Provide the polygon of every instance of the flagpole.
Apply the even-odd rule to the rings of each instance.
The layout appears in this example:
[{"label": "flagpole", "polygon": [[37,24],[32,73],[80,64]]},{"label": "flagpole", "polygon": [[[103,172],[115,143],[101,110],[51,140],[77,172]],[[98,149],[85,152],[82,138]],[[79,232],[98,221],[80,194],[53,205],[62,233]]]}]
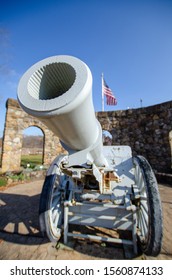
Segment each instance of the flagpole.
[{"label": "flagpole", "polygon": [[102,74],[102,78],[101,76],[102,80],[102,112],[104,112],[104,98],[103,85],[103,72]]}]

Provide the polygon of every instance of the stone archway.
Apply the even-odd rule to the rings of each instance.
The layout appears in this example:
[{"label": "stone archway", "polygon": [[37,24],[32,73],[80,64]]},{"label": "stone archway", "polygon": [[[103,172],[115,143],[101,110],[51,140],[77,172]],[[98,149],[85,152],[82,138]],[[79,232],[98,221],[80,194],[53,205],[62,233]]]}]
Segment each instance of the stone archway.
[{"label": "stone archway", "polygon": [[20,169],[21,155],[22,148],[23,130],[31,126],[35,126],[41,129],[44,135],[44,144],[43,157],[43,161],[45,165],[49,165],[56,156],[60,153],[64,151],[59,142],[59,138],[52,133],[42,122],[34,118],[23,111],[20,107],[17,101],[12,99],[8,99],[6,105],[6,118],[3,138],[2,155],[2,172],[15,171]]},{"label": "stone archway", "polygon": [[[134,155],[139,154],[145,156],[148,160],[153,168],[154,169],[159,172],[171,172],[172,156],[172,139],[169,144],[169,137],[171,140],[172,122],[172,101],[148,107],[136,109],[131,109],[123,111],[97,112],[96,115],[103,129],[109,131],[112,135],[112,144],[119,145],[127,145],[131,146]],[[39,121],[25,113],[19,106],[18,101],[9,98],[6,105],[7,109],[6,116],[6,120],[3,139],[2,156],[2,172],[17,170],[20,168],[20,161],[23,130],[30,126],[36,126],[42,130],[45,136],[44,155],[44,164],[49,165],[52,161],[59,153],[63,153],[64,151],[59,142],[58,137],[53,134],[48,128]]]},{"label": "stone archway", "polygon": [[41,165],[44,164],[44,148],[45,138],[44,131],[38,127],[36,126],[31,126],[23,130],[22,148],[21,155],[21,161],[20,165],[24,167],[26,167],[28,163],[29,164],[33,165],[37,164]]}]

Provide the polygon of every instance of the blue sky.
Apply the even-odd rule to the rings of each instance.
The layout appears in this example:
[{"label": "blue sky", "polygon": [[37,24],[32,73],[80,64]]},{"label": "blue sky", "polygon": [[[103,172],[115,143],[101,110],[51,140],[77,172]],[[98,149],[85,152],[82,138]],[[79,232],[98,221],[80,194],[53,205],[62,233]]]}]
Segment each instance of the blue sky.
[{"label": "blue sky", "polygon": [[106,82],[112,90],[116,97],[118,102],[117,106],[105,106],[105,110],[121,110],[129,108],[137,108],[141,106],[140,99],[143,99],[142,106],[148,106],[168,101],[172,99],[172,0],[166,0],[82,0],[47,0],[20,0],[0,0],[0,19],[0,136],[2,136],[4,127],[5,113],[5,103],[8,98],[16,98],[17,87],[19,79],[26,70],[33,64],[40,60],[53,55],[59,55],[64,54],[76,56],[85,62],[89,67],[93,76],[93,99],[95,111],[101,111],[101,74],[103,71]]}]

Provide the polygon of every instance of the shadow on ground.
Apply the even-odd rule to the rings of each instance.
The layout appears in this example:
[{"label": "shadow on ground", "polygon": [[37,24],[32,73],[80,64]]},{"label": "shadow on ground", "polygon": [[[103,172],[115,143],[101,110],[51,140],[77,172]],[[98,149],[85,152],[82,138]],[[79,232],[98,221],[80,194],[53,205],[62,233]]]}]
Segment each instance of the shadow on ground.
[{"label": "shadow on ground", "polygon": [[39,208],[39,201],[40,195],[38,194],[33,196],[14,194],[0,193],[0,238],[7,241],[22,244],[39,244],[43,242],[48,242],[48,239],[44,238],[43,237],[40,231],[38,210]]},{"label": "shadow on ground", "polygon": [[[42,185],[42,182],[38,182],[37,185],[33,182],[29,184],[16,187],[0,192],[0,259],[61,259],[121,259],[132,258],[126,256],[127,249],[120,245],[108,244],[83,240],[70,240],[68,246],[64,246],[62,237],[59,244],[50,243],[48,239],[42,236],[39,225],[39,214],[38,216],[40,194]],[[163,232],[164,234],[162,252],[157,258],[146,257],[146,259],[172,259],[171,226],[169,222],[172,216],[172,188],[164,185],[160,185],[160,192],[163,209],[164,223],[164,228]],[[110,231],[102,232],[104,229],[100,228],[86,227],[86,233],[101,235],[111,236],[116,233]],[[80,228],[75,227],[73,231],[80,231]],[[145,258],[145,256],[137,256],[140,258]],[[129,254],[131,256],[131,248]]]},{"label": "shadow on ground", "polygon": [[[51,243],[46,237],[43,237],[40,231],[39,220],[39,204],[40,194],[32,195],[33,196],[1,192],[0,195],[0,242],[6,241],[7,242],[20,245],[46,245],[48,250],[52,251],[52,255],[56,255],[57,251],[61,252],[74,250],[85,255],[96,257],[111,259],[124,259],[124,253],[123,246],[119,245],[117,246],[113,244],[108,244],[83,240],[75,240],[69,241],[68,246],[63,246],[63,236],[58,244]],[[100,235],[103,234],[110,237],[116,232],[111,230],[106,230],[102,228],[85,227],[83,233],[87,233]],[[81,230],[80,226],[76,227],[72,225],[74,232]]]}]

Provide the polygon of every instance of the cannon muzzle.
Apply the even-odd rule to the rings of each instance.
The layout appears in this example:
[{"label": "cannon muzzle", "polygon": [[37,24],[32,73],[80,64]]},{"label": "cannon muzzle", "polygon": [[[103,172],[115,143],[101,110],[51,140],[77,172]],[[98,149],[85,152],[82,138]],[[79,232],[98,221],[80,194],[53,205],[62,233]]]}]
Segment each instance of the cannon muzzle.
[{"label": "cannon muzzle", "polygon": [[63,146],[71,153],[88,149],[91,154],[91,159],[96,165],[101,166],[105,165],[106,161],[102,153],[102,132],[101,127],[95,116],[95,114],[92,99],[92,77],[91,72],[87,65],[76,57],[61,55],[59,56],[54,56],[40,61],[27,70],[20,80],[18,88],[18,101],[23,110],[29,114],[40,119],[43,123],[59,137]]},{"label": "cannon muzzle", "polygon": [[[57,242],[63,232],[64,236],[64,243],[68,243],[68,237],[90,239],[113,243],[120,243],[132,245],[135,254],[137,254],[137,244],[140,244],[142,252],[148,255],[156,256],[160,253],[162,244],[162,217],[161,204],[157,182],[151,167],[144,157],[140,156],[132,157],[132,152],[129,146],[102,146],[102,132],[101,127],[95,116],[92,99],[92,75],[87,65],[77,58],[69,56],[54,56],[36,63],[24,74],[19,83],[18,90],[18,101],[22,108],[29,114],[38,118],[59,137],[63,145],[68,150],[69,155],[57,156],[48,169],[40,198],[39,215],[41,232],[46,233],[50,241]],[[87,227],[101,227],[115,230],[119,233],[124,230],[130,231],[129,239],[103,237],[86,233]],[[84,233],[73,231],[74,227],[69,227],[70,224],[85,226]]]}]

